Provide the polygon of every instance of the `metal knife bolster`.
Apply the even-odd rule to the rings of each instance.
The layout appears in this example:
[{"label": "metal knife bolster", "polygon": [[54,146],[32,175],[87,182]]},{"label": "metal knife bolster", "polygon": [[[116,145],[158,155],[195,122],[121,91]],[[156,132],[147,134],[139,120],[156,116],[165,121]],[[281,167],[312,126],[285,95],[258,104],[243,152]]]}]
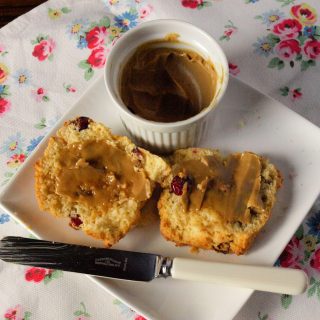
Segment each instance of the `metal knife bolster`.
[{"label": "metal knife bolster", "polygon": [[173,263],[173,258],[160,256],[157,256],[155,270],[155,278],[166,278],[170,276],[171,276],[171,271]]}]

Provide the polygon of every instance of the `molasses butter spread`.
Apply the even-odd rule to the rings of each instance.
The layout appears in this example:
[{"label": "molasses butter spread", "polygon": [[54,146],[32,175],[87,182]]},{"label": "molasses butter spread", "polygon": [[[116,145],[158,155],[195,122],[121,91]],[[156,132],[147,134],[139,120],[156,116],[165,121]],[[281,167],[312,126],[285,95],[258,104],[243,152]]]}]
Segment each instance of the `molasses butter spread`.
[{"label": "molasses butter spread", "polygon": [[149,198],[151,191],[144,172],[137,172],[134,167],[134,162],[125,151],[119,149],[103,141],[88,141],[90,142],[76,143],[69,148],[65,148],[63,156],[61,157],[62,165],[62,169],[57,177],[57,193],[61,195],[65,195],[72,199],[92,205],[107,207],[118,197],[120,192],[124,192],[128,196],[138,200],[143,201]]},{"label": "molasses butter spread", "polygon": [[195,211],[207,208],[216,212],[222,217],[228,221],[240,221],[246,223],[250,220],[250,213],[246,208],[251,207],[263,209],[260,192],[260,185],[261,163],[259,157],[252,153],[244,152],[231,155],[222,161],[218,158],[214,156],[205,156],[200,159],[186,160],[176,165],[174,168],[175,173],[182,172],[190,179],[189,184],[188,208]]},{"label": "molasses butter spread", "polygon": [[144,44],[137,48],[133,54],[124,65],[120,79],[120,94],[124,103],[131,112],[145,119],[160,122],[173,122],[187,119],[197,114],[210,105],[215,95],[217,76],[215,69],[212,63],[193,50],[173,47],[168,45],[168,40],[156,40]]}]

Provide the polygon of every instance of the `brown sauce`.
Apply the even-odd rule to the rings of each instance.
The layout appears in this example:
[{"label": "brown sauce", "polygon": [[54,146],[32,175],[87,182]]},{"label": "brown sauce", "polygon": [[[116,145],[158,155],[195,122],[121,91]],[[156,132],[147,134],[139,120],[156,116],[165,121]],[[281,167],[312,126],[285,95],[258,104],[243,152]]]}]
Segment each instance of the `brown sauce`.
[{"label": "brown sauce", "polygon": [[187,119],[195,115],[205,108],[209,106],[214,97],[216,86],[217,76],[213,64],[194,51],[185,49],[166,47],[167,40],[161,41],[159,40],[146,43],[139,47],[129,59],[122,71],[120,83],[120,92],[122,100],[129,110],[145,119],[161,122],[173,122]]}]

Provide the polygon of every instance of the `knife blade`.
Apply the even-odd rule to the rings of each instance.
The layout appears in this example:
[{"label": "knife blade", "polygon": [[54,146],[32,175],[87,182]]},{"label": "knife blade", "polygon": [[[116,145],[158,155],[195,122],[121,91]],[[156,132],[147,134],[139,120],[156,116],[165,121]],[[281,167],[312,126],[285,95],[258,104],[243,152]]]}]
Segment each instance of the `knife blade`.
[{"label": "knife blade", "polygon": [[293,295],[302,293],[306,290],[308,283],[307,275],[302,270],[246,265],[220,263],[181,258],[172,258],[154,254],[120,250],[89,247],[49,241],[9,236],[0,240],[0,259],[6,262],[20,264],[87,274],[102,277],[139,281],[150,281],[156,278],[164,278],[171,277],[176,279],[200,281],[264,291],[289,294]]}]

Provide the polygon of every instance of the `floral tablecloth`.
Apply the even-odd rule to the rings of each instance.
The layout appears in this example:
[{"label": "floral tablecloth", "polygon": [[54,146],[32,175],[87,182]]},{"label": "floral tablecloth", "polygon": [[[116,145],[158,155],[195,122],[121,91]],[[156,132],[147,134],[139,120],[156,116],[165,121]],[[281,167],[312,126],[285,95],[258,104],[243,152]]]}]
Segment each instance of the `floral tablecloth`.
[{"label": "floral tablecloth", "polygon": [[[47,2],[9,24],[0,30],[0,182],[2,187],[9,181],[57,119],[72,106],[82,93],[101,73],[111,47],[121,34],[147,19],[174,18],[189,21],[209,32],[223,46],[229,61],[230,73],[244,82],[273,97],[316,124],[320,124],[319,98],[320,66],[320,0],[299,1],[295,0],[136,0],[57,0]],[[0,261],[0,319],[30,320],[39,319],[144,319],[126,306],[101,290],[85,277],[64,272],[6,264]],[[263,293],[254,293],[235,319],[281,320],[286,319],[320,319],[320,201],[317,201],[303,223],[290,241],[277,262],[281,267],[299,268],[306,271],[311,281],[306,294],[295,297]],[[0,212],[0,236],[13,235],[31,236],[28,232],[16,223],[5,212]]]}]

